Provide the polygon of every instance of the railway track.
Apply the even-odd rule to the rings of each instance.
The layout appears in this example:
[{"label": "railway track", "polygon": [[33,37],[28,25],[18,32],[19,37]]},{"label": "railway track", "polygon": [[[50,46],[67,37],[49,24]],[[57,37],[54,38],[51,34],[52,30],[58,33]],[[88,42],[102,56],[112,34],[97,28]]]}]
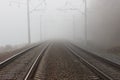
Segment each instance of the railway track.
[{"label": "railway track", "polygon": [[119,69],[120,66],[115,64],[115,63],[109,61],[103,58],[98,56],[91,53],[89,53],[83,50],[77,49],[75,49],[77,48],[71,45],[67,46],[69,45],[66,46],[72,53],[73,54],[79,59],[83,61],[82,62],[94,72],[100,77],[101,77],[102,80],[120,80],[120,67]]},{"label": "railway track", "polygon": [[88,68],[82,63],[78,61],[78,60],[73,54],[69,53],[69,50],[67,50],[63,47],[63,43],[62,45],[60,44],[55,44],[49,48],[45,53],[44,57],[42,58],[41,62],[38,67],[34,75],[33,75],[34,77],[27,79],[30,80],[102,80]]},{"label": "railway track", "polygon": [[48,51],[50,47],[50,45],[48,46],[42,50],[36,59],[27,73],[23,80],[33,80],[34,76],[36,73],[36,71],[40,63],[40,61],[44,55],[44,53]]},{"label": "railway track", "polygon": [[32,46],[31,46],[27,48],[26,49],[21,51],[14,55],[8,58],[1,62],[0,63],[0,69],[1,69],[8,64],[23,54],[29,51],[30,50],[31,50],[36,47],[40,45],[34,45]]},{"label": "railway track", "polygon": [[75,47],[86,53],[87,53],[92,56],[102,61],[107,63],[112,66],[117,68],[120,69],[120,64],[113,62],[115,61],[109,60],[107,59],[97,55],[90,52],[84,50],[75,45],[71,43],[71,46],[72,44],[74,48]]},{"label": "railway track", "polygon": [[120,80],[120,70],[118,65],[118,67],[110,62],[105,61],[105,59],[100,58],[94,55],[89,54],[86,52],[77,48],[76,47],[71,45],[67,45],[63,46],[63,44],[54,44],[54,46],[47,43],[45,44],[46,43],[39,45],[35,45],[24,50],[25,51],[20,52],[17,54],[0,63],[0,80],[84,80]]},{"label": "railway track", "polygon": [[[34,71],[35,68],[33,67],[37,65],[39,60],[41,59],[44,52],[47,48],[48,47],[48,43],[46,44],[44,43],[40,45],[35,45],[29,48],[24,50],[25,51],[22,51],[11,57],[0,63],[0,80],[21,80],[25,79],[23,80],[29,80],[26,78],[31,76],[29,74],[29,76],[27,75]],[[31,69],[34,68],[33,70]]]}]

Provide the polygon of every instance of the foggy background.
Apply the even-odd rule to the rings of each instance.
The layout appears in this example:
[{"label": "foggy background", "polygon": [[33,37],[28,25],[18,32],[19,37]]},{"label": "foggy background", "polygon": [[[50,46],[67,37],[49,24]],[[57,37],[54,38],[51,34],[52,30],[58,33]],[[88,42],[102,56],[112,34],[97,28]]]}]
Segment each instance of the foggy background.
[{"label": "foggy background", "polygon": [[[45,3],[44,0],[31,0],[30,3],[30,9],[32,12],[30,13],[31,25],[31,36],[32,42],[35,42],[43,40],[53,39],[67,39],[81,44],[85,44],[85,35],[84,8],[84,0],[45,0]],[[120,31],[120,1],[118,0],[87,0],[87,42],[87,46],[94,47],[92,48],[107,49],[111,49],[120,46],[120,35],[119,37]],[[14,45],[27,43],[28,39],[27,38],[28,33],[27,30],[27,15],[26,4],[26,0],[0,0],[0,45]],[[32,11],[38,4],[42,4],[38,7],[38,10]],[[22,5],[20,5],[17,3],[15,3],[11,1],[16,1],[22,3]]]}]

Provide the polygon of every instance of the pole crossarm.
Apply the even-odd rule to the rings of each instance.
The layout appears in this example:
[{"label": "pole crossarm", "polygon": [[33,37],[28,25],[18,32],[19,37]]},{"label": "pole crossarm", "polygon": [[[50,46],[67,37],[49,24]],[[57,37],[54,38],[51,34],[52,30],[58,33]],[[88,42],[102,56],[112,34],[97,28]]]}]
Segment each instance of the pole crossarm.
[{"label": "pole crossarm", "polygon": [[14,1],[10,1],[9,3],[10,5],[14,4],[18,4],[19,8],[21,4],[26,6],[26,3],[22,2]]},{"label": "pole crossarm", "polygon": [[[64,8],[57,8],[58,11],[66,12],[75,11],[79,12],[83,15],[86,13],[84,12],[79,8],[75,7],[73,7],[72,3],[71,3],[68,1],[66,1],[63,7]],[[83,5],[80,5],[81,8]],[[84,2],[84,0],[83,0],[83,4]]]},{"label": "pole crossarm", "polygon": [[26,3],[24,3],[17,1],[11,1],[9,2],[10,4],[15,3],[19,5],[19,6],[22,5],[26,5],[27,9],[26,7],[27,11],[27,21],[28,25],[27,23],[28,29],[28,44],[32,43],[31,42],[31,31],[30,18],[30,13],[36,11],[38,9],[40,9],[38,8],[44,4],[46,6],[47,5],[46,0],[44,0],[34,8],[30,11],[30,1],[32,0],[26,0]]},{"label": "pole crossarm", "polygon": [[30,13],[34,12],[35,11],[42,11],[46,9],[40,9],[39,10],[40,6],[45,5],[46,6],[47,5],[46,0],[45,0],[39,4],[30,11]]},{"label": "pole crossarm", "polygon": [[[31,13],[35,11],[42,11],[46,9],[40,9],[39,10],[40,6],[45,5],[46,6],[47,5],[46,0],[44,0],[41,2],[35,7],[31,10],[29,9],[30,14]],[[9,4],[11,5],[13,3],[18,4],[20,7],[20,5],[24,5],[27,6],[27,4],[23,2],[15,1],[10,1]],[[30,2],[32,0],[28,0],[30,4]],[[30,8],[30,5],[29,6]]]}]

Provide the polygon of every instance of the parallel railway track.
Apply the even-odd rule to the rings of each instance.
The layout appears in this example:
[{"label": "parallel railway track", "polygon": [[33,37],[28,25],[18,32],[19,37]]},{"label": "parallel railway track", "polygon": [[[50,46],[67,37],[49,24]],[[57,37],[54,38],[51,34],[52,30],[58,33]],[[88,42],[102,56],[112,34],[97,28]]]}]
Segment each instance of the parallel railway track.
[{"label": "parallel railway track", "polygon": [[0,63],[0,69],[1,69],[10,63],[17,58],[30,50],[32,50],[34,48],[40,46],[38,45],[34,45],[36,46],[32,46],[26,49],[21,51],[18,53],[14,55],[9,58],[8,58],[5,60],[1,62]]},{"label": "parallel railway track", "polygon": [[35,73],[36,75],[36,71],[38,67],[38,66],[40,63],[40,61],[44,55],[45,52],[48,51],[49,47],[50,49],[50,45],[48,46],[42,50],[34,62],[29,70],[24,78],[24,80],[33,80]]},{"label": "parallel railway track", "polygon": [[0,80],[29,80],[29,78],[31,74],[32,73],[33,73],[37,65],[37,63],[38,65],[41,58],[42,58],[43,54],[48,47],[48,44],[43,44],[39,45],[35,45],[29,48],[24,50],[25,51],[22,51],[11,57],[0,63]]},{"label": "parallel railway track", "polygon": [[68,52],[70,51],[63,47],[63,44],[54,44],[54,46],[50,47],[45,53],[44,57],[42,59],[40,64],[37,69],[34,77],[31,78],[33,79],[27,79],[30,80],[101,80],[97,75],[88,68],[82,63],[80,63],[76,57],[70,53]]},{"label": "parallel railway track", "polygon": [[74,48],[69,46],[66,47],[69,49],[71,53],[75,55],[78,59],[82,60],[82,64],[83,63],[94,72],[103,80],[120,80],[120,67],[119,69],[120,66],[118,65],[116,65],[116,63],[111,62],[103,58],[98,56],[91,53],[89,53],[85,51],[81,50],[77,51],[75,50],[75,46]]},{"label": "parallel railway track", "polygon": [[[92,73],[91,75],[94,75],[95,72],[95,77],[93,77],[93,80],[120,80],[120,72],[119,65],[116,65],[112,62],[105,60],[107,59],[102,59],[102,57],[97,56],[91,53],[79,49],[74,46],[70,45],[61,46],[61,49],[59,45],[58,48],[54,46],[53,45],[52,49],[50,44],[44,44],[46,43],[39,45],[35,45],[24,50],[0,63],[0,80],[34,80],[35,78],[36,77],[41,76],[38,71],[39,71],[38,67],[40,67],[40,64],[41,60],[43,61],[49,58],[49,60],[53,60],[50,65],[51,65],[52,67],[53,63],[56,69],[61,69],[61,70],[58,70],[58,72],[64,69],[64,66],[66,66],[70,65],[73,67],[70,67],[72,70],[70,71],[74,71],[72,73],[76,70],[73,65],[86,66],[85,68],[84,66],[85,71],[83,70],[82,70],[84,74],[86,74],[90,75],[88,73],[89,72]],[[59,62],[59,64],[63,65],[62,69],[57,66]],[[45,58],[45,56],[43,59],[44,54],[49,55],[50,57]],[[59,75],[56,70],[56,78]],[[56,61],[54,63],[54,59],[50,59],[52,58],[51,57],[54,57]],[[77,76],[82,76],[83,74],[77,74]],[[52,70],[48,70],[48,71],[48,73],[53,73],[49,71],[53,71]],[[49,69],[48,65],[49,64],[47,64],[43,66],[47,66]],[[58,53],[60,55],[57,55],[54,53]],[[76,63],[73,63],[74,61],[71,60],[75,60],[75,62]],[[82,69],[80,66],[78,69]],[[51,56],[51,55],[49,54],[55,54],[53,55]],[[86,69],[89,71],[87,73]],[[71,65],[72,64],[68,64],[71,63],[72,63],[73,64]],[[71,74],[70,72],[68,75]],[[69,58],[66,57],[70,56],[69,57]],[[64,60],[65,62],[65,63],[63,62]],[[79,61],[80,63],[77,62]],[[55,48],[55,52],[54,50]],[[59,57],[57,58],[55,57]],[[57,64],[56,62],[58,62]],[[68,67],[68,71],[69,69]],[[77,72],[79,73],[79,71]],[[68,53],[70,54],[67,54]],[[62,58],[64,59],[61,59]],[[54,70],[53,72],[54,73]],[[76,75],[76,72],[75,73]]]},{"label": "parallel railway track", "polygon": [[85,50],[84,50],[77,46],[73,44],[70,44],[77,48],[86,53],[94,57],[95,58],[96,58],[102,61],[107,63],[112,66],[117,68],[120,69],[120,64],[113,62],[115,61],[109,60],[107,59],[97,55]]}]

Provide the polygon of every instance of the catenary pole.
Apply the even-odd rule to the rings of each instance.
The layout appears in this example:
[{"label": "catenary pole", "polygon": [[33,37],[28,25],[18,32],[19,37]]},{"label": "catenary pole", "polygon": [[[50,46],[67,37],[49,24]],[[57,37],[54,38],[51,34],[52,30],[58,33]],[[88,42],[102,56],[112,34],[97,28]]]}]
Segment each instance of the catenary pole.
[{"label": "catenary pole", "polygon": [[42,15],[40,15],[40,40],[41,42],[43,37],[41,36],[43,36],[42,33]]},{"label": "catenary pole", "polygon": [[87,24],[87,0],[84,0],[85,7],[84,11],[85,9],[84,13],[85,11],[85,16],[84,14],[85,18],[84,21],[85,19],[84,25],[85,23],[85,42],[87,46],[87,37],[88,39],[87,33],[88,35],[87,30],[88,30],[87,27],[88,29]]},{"label": "catenary pole", "polygon": [[32,43],[31,42],[31,36],[30,23],[30,11],[29,0],[27,0],[27,19],[28,31],[28,44]]}]

